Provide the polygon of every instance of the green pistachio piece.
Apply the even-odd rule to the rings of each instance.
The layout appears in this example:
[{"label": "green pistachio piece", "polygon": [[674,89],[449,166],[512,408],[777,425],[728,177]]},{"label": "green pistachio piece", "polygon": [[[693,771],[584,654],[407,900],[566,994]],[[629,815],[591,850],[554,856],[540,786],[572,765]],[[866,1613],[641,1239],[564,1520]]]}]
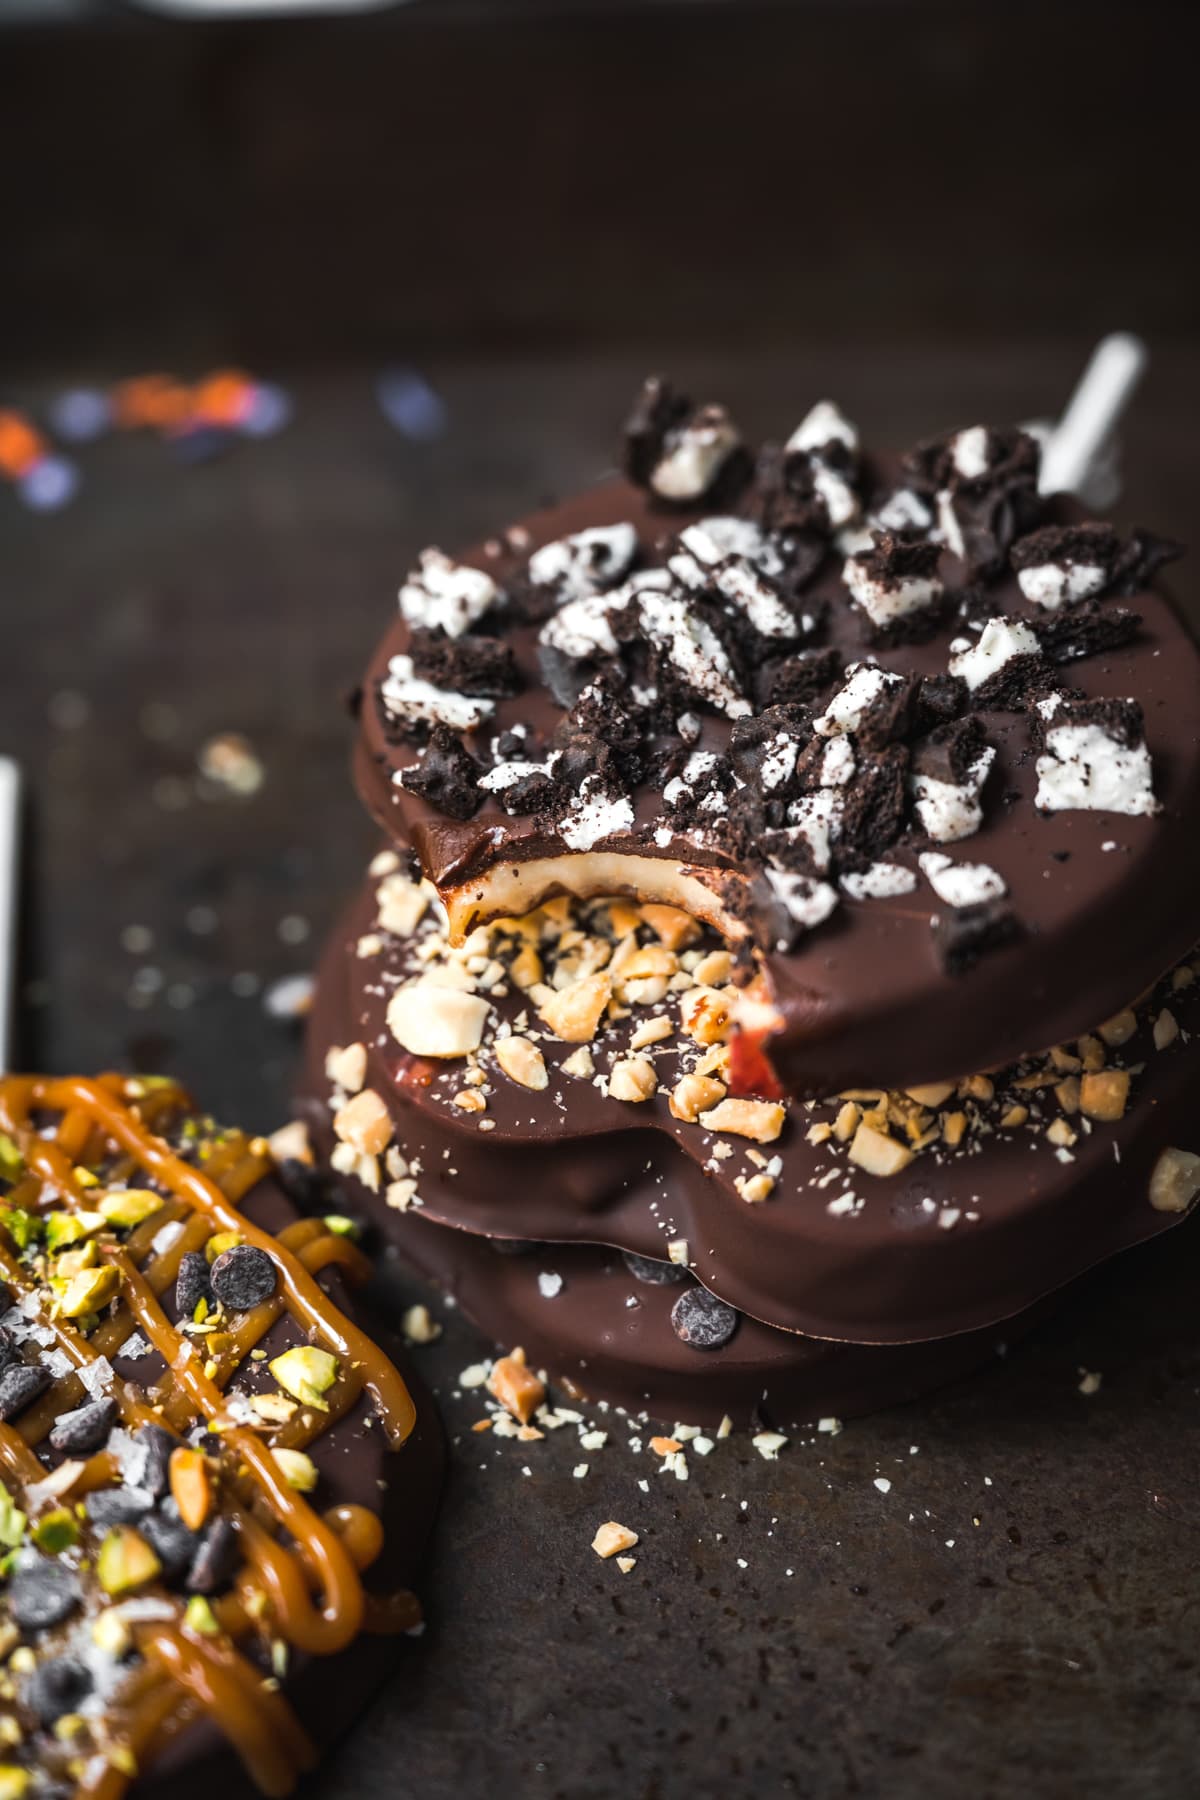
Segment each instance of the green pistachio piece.
[{"label": "green pistachio piece", "polygon": [[27,1514],[17,1507],[9,1491],[0,1482],[0,1543],[13,1551],[21,1542],[27,1526]]},{"label": "green pistachio piece", "polygon": [[106,1594],[116,1596],[130,1592],[147,1584],[161,1572],[161,1564],[153,1549],[132,1527],[124,1526],[109,1531],[101,1545],[96,1564],[97,1579]]},{"label": "green pistachio piece", "polygon": [[339,1369],[339,1360],[328,1351],[309,1345],[292,1347],[272,1360],[269,1365],[271,1372],[281,1387],[302,1403],[317,1410],[328,1411],[328,1407],[321,1397],[336,1381]]},{"label": "green pistachio piece", "polygon": [[281,1471],[288,1486],[297,1491],[310,1493],[318,1484],[318,1470],[312,1459],[306,1453],[285,1447],[272,1449],[273,1459]]},{"label": "green pistachio piece", "polygon": [[0,1800],[24,1800],[31,1784],[31,1772],[15,1764],[0,1764]]},{"label": "green pistachio piece", "polygon": [[0,1222],[7,1230],[10,1237],[18,1250],[22,1251],[26,1249],[42,1234],[43,1222],[40,1216],[28,1212],[18,1207],[6,1206],[0,1208]]},{"label": "green pistachio piece", "polygon": [[323,1223],[328,1230],[335,1235],[355,1239],[360,1235],[360,1228],[358,1222],[354,1219],[345,1215],[331,1214],[323,1217]]},{"label": "green pistachio piece", "polygon": [[58,1306],[59,1315],[68,1318],[79,1318],[86,1314],[97,1312],[113,1298],[120,1288],[120,1271],[110,1263],[99,1267],[86,1269],[72,1275],[63,1287]]},{"label": "green pistachio piece", "polygon": [[207,1636],[219,1635],[221,1629],[209,1601],[201,1595],[193,1595],[189,1600],[185,1609],[184,1622],[186,1627],[200,1635]]},{"label": "green pistachio piece", "polygon": [[11,1182],[16,1180],[23,1171],[24,1161],[21,1152],[13,1139],[6,1134],[0,1133],[0,1178]]},{"label": "green pistachio piece", "polygon": [[46,1249],[52,1254],[80,1242],[104,1228],[105,1220],[101,1213],[89,1211],[70,1213],[57,1211],[44,1216]]},{"label": "green pistachio piece", "polygon": [[209,1239],[205,1246],[205,1252],[206,1260],[211,1264],[225,1251],[241,1244],[243,1240],[240,1233],[234,1232],[225,1232],[216,1234]]},{"label": "green pistachio piece", "polygon": [[99,1210],[105,1221],[124,1229],[131,1229],[163,1208],[164,1198],[153,1191],[145,1189],[126,1189],[109,1192],[99,1201]]},{"label": "green pistachio piece", "polygon": [[48,1554],[57,1555],[78,1543],[80,1536],[79,1526],[73,1513],[61,1506],[44,1515],[35,1526],[32,1533],[35,1544]]}]

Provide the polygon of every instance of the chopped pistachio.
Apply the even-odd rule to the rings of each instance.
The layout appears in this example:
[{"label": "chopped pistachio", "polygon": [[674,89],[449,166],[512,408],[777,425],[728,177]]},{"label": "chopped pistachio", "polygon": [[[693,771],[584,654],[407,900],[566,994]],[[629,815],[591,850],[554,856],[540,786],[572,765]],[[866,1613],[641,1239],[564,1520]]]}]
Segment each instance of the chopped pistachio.
[{"label": "chopped pistachio", "polygon": [[358,1221],[348,1216],[339,1214],[324,1215],[323,1222],[327,1230],[335,1235],[355,1239],[360,1235],[360,1227]]},{"label": "chopped pistachio", "polygon": [[80,1242],[103,1228],[106,1219],[98,1212],[82,1211],[75,1214],[56,1210],[44,1217],[46,1247],[51,1254]]},{"label": "chopped pistachio", "polygon": [[311,1457],[303,1452],[283,1447],[272,1449],[273,1459],[281,1471],[288,1486],[300,1492],[312,1492],[318,1481],[318,1471]]},{"label": "chopped pistachio", "polygon": [[109,1531],[101,1545],[96,1564],[97,1577],[103,1590],[111,1596],[127,1593],[145,1585],[161,1572],[161,1564],[153,1549],[132,1527],[122,1526]]},{"label": "chopped pistachio", "polygon": [[207,1636],[219,1635],[220,1626],[209,1602],[204,1596],[197,1594],[190,1598],[185,1609],[184,1623],[187,1628],[200,1635]]},{"label": "chopped pistachio", "polygon": [[84,1188],[89,1188],[99,1185],[99,1178],[88,1168],[82,1165],[76,1165],[73,1170],[73,1175],[77,1186]]},{"label": "chopped pistachio", "polygon": [[30,1771],[14,1764],[0,1764],[0,1800],[23,1800],[28,1791],[31,1781]]},{"label": "chopped pistachio", "polygon": [[56,1555],[78,1543],[80,1535],[78,1523],[73,1513],[64,1506],[52,1510],[39,1519],[32,1532],[33,1538],[38,1547],[49,1554]]},{"label": "chopped pistachio", "polygon": [[150,1190],[142,1189],[128,1189],[111,1192],[99,1201],[99,1210],[106,1221],[118,1227],[131,1229],[162,1209],[164,1202],[162,1196]]},{"label": "chopped pistachio", "polygon": [[86,1314],[96,1312],[110,1301],[119,1290],[121,1278],[119,1270],[110,1263],[97,1268],[85,1269],[74,1275],[65,1283],[59,1299],[58,1312],[66,1318],[79,1318]]},{"label": "chopped pistachio", "polygon": [[303,1404],[327,1412],[328,1407],[321,1397],[336,1381],[339,1369],[338,1359],[328,1351],[310,1345],[294,1346],[271,1361],[269,1367],[280,1386]]},{"label": "chopped pistachio", "polygon": [[4,1225],[17,1248],[22,1251],[28,1248],[41,1234],[43,1227],[42,1218],[19,1207],[5,1206],[0,1209],[0,1222]]},{"label": "chopped pistachio", "polygon": [[0,1482],[0,1543],[10,1549],[14,1549],[21,1543],[27,1524],[27,1514],[18,1508],[6,1487]]},{"label": "chopped pistachio", "polygon": [[13,1139],[6,1134],[0,1133],[0,1178],[13,1182],[22,1172],[24,1165],[22,1154]]},{"label": "chopped pistachio", "polygon": [[240,1245],[243,1240],[241,1234],[236,1232],[225,1232],[216,1234],[209,1239],[205,1246],[205,1252],[206,1260],[211,1264],[225,1251]]}]

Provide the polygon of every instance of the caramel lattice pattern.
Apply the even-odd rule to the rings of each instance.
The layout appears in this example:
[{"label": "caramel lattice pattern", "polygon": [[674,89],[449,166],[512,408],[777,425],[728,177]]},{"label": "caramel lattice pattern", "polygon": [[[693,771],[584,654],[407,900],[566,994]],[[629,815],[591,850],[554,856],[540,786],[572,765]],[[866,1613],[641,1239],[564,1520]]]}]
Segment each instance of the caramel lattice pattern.
[{"label": "caramel lattice pattern", "polygon": [[[86,1212],[95,1169],[110,1189],[149,1179],[164,1203],[120,1241],[100,1244],[100,1256],[121,1275],[117,1296],[88,1335],[50,1309],[36,1317],[73,1368],[14,1422],[0,1424],[0,1468],[18,1485],[33,1516],[48,1484],[57,1507],[121,1479],[117,1459],[106,1448],[50,1477],[36,1453],[60,1417],[92,1393],[79,1373],[116,1356],[136,1331],[162,1356],[166,1369],[149,1391],[114,1374],[107,1390],[126,1429],[156,1423],[183,1438],[199,1425],[218,1435],[222,1512],[238,1532],[243,1562],[232,1588],[210,1606],[220,1632],[207,1636],[189,1628],[180,1598],[157,1584],[143,1591],[162,1601],[161,1616],[133,1625],[140,1658],[114,1699],[105,1743],[72,1770],[80,1796],[117,1800],[138,1768],[198,1717],[206,1714],[225,1734],[264,1793],[284,1795],[313,1760],[312,1745],[284,1697],[235,1646],[252,1636],[323,1656],[343,1650],[362,1630],[400,1630],[417,1624],[420,1608],[407,1592],[383,1601],[364,1593],[360,1574],[382,1550],[383,1529],[375,1514],[359,1506],[340,1506],[322,1517],[285,1478],[273,1450],[301,1450],[346,1415],[368,1390],[390,1449],[399,1449],[416,1423],[413,1402],[402,1379],[378,1347],[332,1304],[314,1277],[334,1264],[355,1278],[368,1272],[360,1251],[317,1219],[296,1220],[274,1238],[237,1211],[237,1202],[273,1169],[265,1145],[234,1131],[199,1146],[196,1164],[177,1155],[159,1132],[191,1115],[187,1099],[178,1086],[105,1076],[95,1079],[0,1079],[0,1128],[19,1149],[24,1166],[0,1213]],[[161,1298],[176,1282],[183,1257],[222,1232],[269,1253],[277,1273],[276,1292],[209,1341],[207,1359],[168,1318]],[[231,1379],[286,1310],[299,1329],[337,1355],[337,1373],[320,1410],[305,1405],[270,1429],[250,1428],[226,1401]],[[40,1284],[0,1231],[0,1274],[17,1305],[33,1306]],[[182,1228],[168,1247],[155,1252],[154,1241],[172,1221]]]}]

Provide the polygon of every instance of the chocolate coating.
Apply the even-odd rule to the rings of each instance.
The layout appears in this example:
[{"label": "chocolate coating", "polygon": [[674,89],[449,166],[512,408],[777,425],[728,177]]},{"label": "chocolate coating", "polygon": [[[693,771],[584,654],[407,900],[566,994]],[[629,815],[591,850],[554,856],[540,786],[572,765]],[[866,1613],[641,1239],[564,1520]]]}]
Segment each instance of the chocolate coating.
[{"label": "chocolate coating", "polygon": [[[991,710],[979,714],[997,751],[983,828],[957,850],[1000,871],[1024,931],[1018,940],[991,950],[963,975],[950,979],[941,968],[929,923],[938,905],[924,884],[902,898],[850,901],[788,954],[768,956],[769,975],[785,1025],[770,1047],[774,1068],[787,1089],[821,1094],[872,1081],[893,1087],[928,1082],[1013,1059],[1035,1042],[1063,1042],[1114,1011],[1184,954],[1198,933],[1194,896],[1200,876],[1200,657],[1165,594],[1150,589],[1126,598],[1143,623],[1133,639],[1064,667],[1059,677],[1095,697],[1136,697],[1143,706],[1162,812],[1152,818],[1079,811],[1040,815],[1033,807],[1036,779],[1025,715]],[[509,818],[489,795],[472,819],[449,819],[392,779],[417,759],[413,744],[390,742],[373,699],[391,657],[409,647],[409,627],[399,618],[389,627],[368,668],[355,765],[359,792],[389,836],[413,847],[434,883],[454,887],[494,861],[560,854],[564,846],[528,818]],[[655,541],[712,508],[666,516],[642,491],[616,480],[522,521],[522,551],[473,549],[464,556],[504,585],[520,575],[530,550],[583,528],[629,520],[651,561]],[[517,697],[501,700],[480,738],[524,722],[548,738],[562,714],[543,682],[537,654],[537,626],[516,623],[504,631],[527,685]],[[804,592],[806,609],[827,608],[827,641],[847,662],[868,652],[860,617],[848,606],[835,555]],[[657,847],[651,833],[661,809],[657,792],[638,789],[632,849],[689,863],[722,865],[721,857],[682,839]],[[925,675],[944,674],[955,624],[949,621],[923,643],[869,649],[883,667]],[[1008,572],[988,590],[988,608],[1032,620],[1038,614]],[[729,721],[706,713],[699,747],[721,751],[730,739]],[[940,569],[949,586],[963,587],[963,568],[944,552]],[[1050,519],[1077,516],[1061,499],[1047,509]],[[917,839],[890,859],[913,865]]]},{"label": "chocolate coating", "polygon": [[[379,1201],[351,1180],[350,1187],[416,1272],[450,1295],[483,1332],[503,1349],[517,1344],[572,1397],[620,1405],[668,1421],[714,1426],[727,1414],[738,1427],[768,1423],[785,1428],[831,1416],[850,1417],[914,1399],[923,1392],[974,1372],[1034,1322],[1036,1311],[997,1329],[961,1334],[945,1341],[881,1347],[822,1342],[742,1318],[728,1343],[701,1351],[682,1343],[670,1320],[680,1287],[650,1285],[632,1276],[616,1251],[589,1245],[543,1244],[520,1256],[499,1254],[489,1239],[440,1226],[416,1213],[385,1215]],[[561,1274],[564,1288],[553,1300],[544,1297],[537,1278],[543,1273]]]},{"label": "chocolate coating", "polygon": [[[807,1336],[873,1344],[897,1344],[976,1330],[1013,1316],[1107,1257],[1176,1223],[1180,1215],[1153,1210],[1147,1197],[1151,1170],[1166,1145],[1195,1145],[1196,1040],[1154,1050],[1146,1023],[1120,1053],[1128,1064],[1146,1063],[1125,1118],[1084,1132],[1063,1157],[1042,1137],[1003,1131],[979,1140],[973,1152],[942,1161],[922,1155],[897,1177],[879,1179],[841,1163],[863,1205],[849,1216],[828,1210],[842,1186],[815,1186],[835,1164],[827,1151],[806,1141],[807,1113],[794,1108],[776,1145],[784,1161],[777,1188],[765,1205],[747,1205],[732,1184],[743,1157],[710,1164],[712,1137],[670,1116],[665,1090],[638,1107],[625,1107],[554,1068],[574,1046],[542,1040],[552,1080],[544,1093],[533,1093],[498,1076],[488,1103],[489,1132],[450,1104],[462,1068],[412,1057],[391,1038],[385,1018],[388,997],[413,968],[404,944],[392,938],[376,957],[359,958],[353,946],[375,919],[370,891],[362,893],[325,954],[310,1029],[306,1091],[326,1120],[324,1054],[328,1045],[361,1041],[369,1048],[367,1082],[387,1101],[402,1154],[421,1163],[420,1197],[426,1217],[477,1233],[546,1241],[602,1243],[661,1259],[669,1239],[686,1238],[694,1271],[713,1292],[752,1317]],[[1170,999],[1183,1028],[1196,1016],[1200,983],[1194,982]],[[494,1001],[500,1016],[513,1018],[528,1005],[524,995]],[[624,1021],[602,1043],[623,1046],[633,1021]],[[381,1208],[385,1230],[397,1216]],[[663,1087],[674,1078],[664,1058]]]}]

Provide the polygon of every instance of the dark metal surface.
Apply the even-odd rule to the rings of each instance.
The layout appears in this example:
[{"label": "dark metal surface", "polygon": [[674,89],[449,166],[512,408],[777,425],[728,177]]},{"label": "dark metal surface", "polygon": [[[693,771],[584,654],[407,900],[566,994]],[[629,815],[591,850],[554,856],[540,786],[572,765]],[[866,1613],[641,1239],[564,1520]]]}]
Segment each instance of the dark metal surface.
[{"label": "dark metal surface", "polygon": [[[311,1791],[327,1800],[370,1794],[668,1797],[693,1795],[1180,1796],[1194,1793],[1200,1627],[1193,1570],[1199,1524],[1197,1236],[1191,1227],[1101,1275],[1030,1340],[971,1385],[760,1459],[744,1435],[720,1444],[683,1485],[628,1449],[626,1425],[590,1412],[610,1441],[586,1453],[569,1427],[530,1445],[471,1434],[480,1398],[449,1391],[482,1346],[452,1315],[442,1342],[417,1354],[441,1390],[455,1444],[452,1485],[428,1583],[429,1635]],[[307,967],[318,937],[357,878],[372,837],[351,796],[338,694],[354,682],[413,550],[427,541],[464,542],[602,467],[605,432],[660,343],[641,354],[577,363],[447,365],[433,371],[451,409],[448,436],[422,449],[397,438],[377,412],[366,373],[302,379],[289,433],[189,470],[153,441],[109,441],[81,454],[87,486],[66,513],[34,518],[0,489],[0,569],[5,626],[0,743],[26,763],[33,800],[23,1059],[61,1069],[129,1063],[180,1072],[214,1110],[264,1129],[283,1118],[295,1042],[249,987]],[[679,374],[739,406],[752,430],[783,426],[819,391],[835,393],[873,439],[896,439],[975,418],[1053,410],[1087,349],[1079,343],[970,355],[863,351],[689,359]],[[1161,529],[1190,533],[1200,356],[1163,347],[1128,433],[1129,512]],[[236,729],[253,741],[266,774],[252,798],[198,792],[195,754],[211,735]],[[636,1568],[626,1576],[588,1548],[597,1524],[612,1517],[641,1532]],[[153,933],[152,947],[127,949],[131,924]],[[1097,1393],[1080,1393],[1081,1369],[1103,1373]]]}]

